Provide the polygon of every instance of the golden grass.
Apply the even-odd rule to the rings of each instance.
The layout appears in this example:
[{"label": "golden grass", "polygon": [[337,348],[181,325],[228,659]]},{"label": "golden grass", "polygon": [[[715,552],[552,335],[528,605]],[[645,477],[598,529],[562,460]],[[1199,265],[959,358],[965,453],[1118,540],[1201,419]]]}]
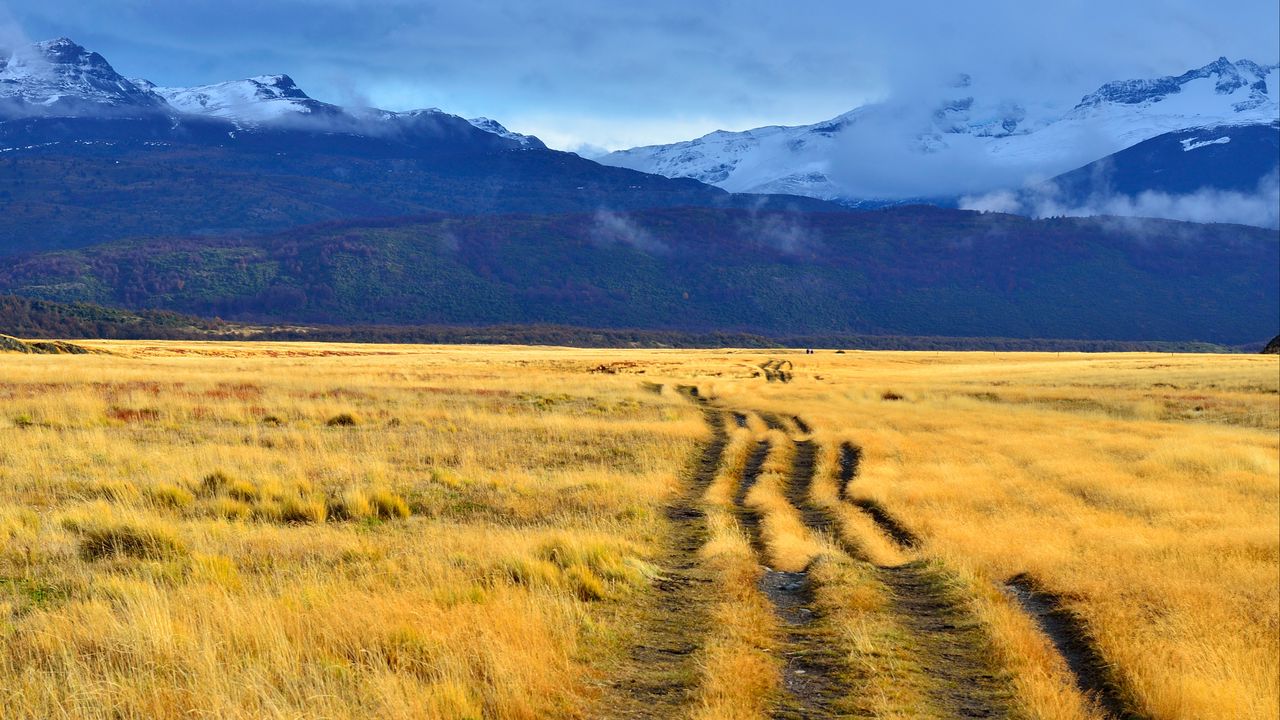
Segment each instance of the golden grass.
[{"label": "golden grass", "polygon": [[616,647],[631,599],[648,586],[645,559],[655,543],[654,518],[703,428],[699,414],[683,401],[654,395],[637,386],[557,370],[554,352],[533,369],[510,352],[413,353],[320,355],[320,346],[249,347],[115,344],[115,357],[0,356],[0,674],[8,717],[482,717],[519,718],[584,716],[595,692],[590,675]]},{"label": "golden grass", "polygon": [[[1276,358],[1243,356],[1065,355],[854,353],[837,359],[822,355],[797,360],[796,381],[749,389],[742,383],[719,383],[717,389],[729,404],[802,414],[809,422],[864,447],[861,476],[849,487],[852,495],[880,501],[925,540],[920,555],[940,559],[955,574],[974,579],[974,602],[1006,659],[1019,664],[1020,701],[1039,717],[1072,716],[1057,665],[1003,597],[979,591],[1024,571],[1064,598],[1085,621],[1141,712],[1160,718],[1234,717],[1274,718],[1280,705],[1280,621],[1280,412]],[[883,547],[866,550],[878,562],[892,562]],[[887,391],[903,397],[885,401]]]},{"label": "golden grass", "polygon": [[[836,517],[840,539],[861,557],[852,561],[805,527],[782,493],[792,447],[753,414],[731,440],[720,475],[704,497],[709,539],[698,557],[715,580],[710,634],[699,640],[701,676],[691,717],[765,717],[779,690],[778,620],[756,586],[761,569],[732,508],[737,474],[756,439],[773,439],[767,465],[746,501],[760,511],[769,564],[784,571],[810,567],[821,586],[819,600],[857,674],[858,707],[871,717],[926,715],[927,668],[913,667],[908,633],[892,617],[873,567],[925,558],[947,573],[989,635],[997,666],[1008,669],[1019,716],[1090,718],[1059,656],[999,585],[1026,572],[1082,617],[1139,711],[1157,718],[1276,718],[1280,698],[1280,366],[1268,357],[961,353],[786,353],[796,367],[790,383],[765,383],[758,365],[784,353],[299,344],[94,342],[105,354],[70,356],[0,355],[0,680],[7,717],[384,717],[497,718],[593,717],[610,704],[601,672],[621,665],[640,597],[654,591],[652,561],[666,531],[662,510],[705,429],[700,411],[673,391],[674,383],[694,383],[724,406],[803,416],[820,448],[812,501]],[[905,551],[838,495],[836,447],[846,439],[863,447],[861,470],[850,495],[877,501],[922,539]],[[626,357],[625,374],[591,374],[590,368]]]}]

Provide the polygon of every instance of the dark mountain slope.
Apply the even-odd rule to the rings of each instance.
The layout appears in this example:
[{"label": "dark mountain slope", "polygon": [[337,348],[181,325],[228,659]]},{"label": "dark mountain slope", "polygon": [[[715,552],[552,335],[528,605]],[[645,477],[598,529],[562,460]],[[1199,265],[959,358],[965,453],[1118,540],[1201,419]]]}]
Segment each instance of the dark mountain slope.
[{"label": "dark mountain slope", "polygon": [[142,236],[270,232],[328,220],[418,214],[435,210],[459,213],[563,212],[679,206],[765,206],[838,211],[839,207],[808,198],[736,196],[691,180],[676,180],[598,165],[570,153],[515,147],[513,142],[456,119],[410,133],[371,136],[288,128],[239,129],[222,120],[194,117],[178,120],[155,118],[25,118],[0,123],[0,167],[0,254],[82,246],[113,239]]},{"label": "dark mountain slope", "polygon": [[1091,197],[1118,194],[1134,196],[1146,191],[1183,195],[1207,189],[1254,193],[1263,179],[1280,171],[1280,124],[1272,123],[1193,129],[1162,134],[1053,179],[1049,182],[1064,202],[1084,205]]},{"label": "dark mountain slope", "polygon": [[1239,226],[1103,219],[1030,220],[1013,216],[910,207],[856,214],[811,214],[687,208],[620,213],[604,212],[555,216],[442,216],[314,226],[267,237],[173,238],[105,244],[77,251],[22,256],[0,270],[0,291],[51,299],[170,310],[227,318],[325,323],[548,323],[592,327],[750,331],[776,335],[851,333],[1029,338],[1132,339],[1245,343],[1273,334],[1280,306],[1280,255],[1276,232]]},{"label": "dark mountain slope", "polygon": [[759,205],[837,211],[841,208],[808,198],[735,196],[691,180],[675,180],[599,165],[569,153],[551,151],[535,138],[514,133],[489,118],[466,119],[435,109],[392,112],[369,108],[346,108],[311,99],[285,75],[263,76],[196,88],[164,88],[122,77],[100,56],[64,37],[0,54],[0,254],[74,247],[127,237],[270,232],[328,220],[413,214],[436,211],[459,213],[562,212],[680,206],[751,207]]}]

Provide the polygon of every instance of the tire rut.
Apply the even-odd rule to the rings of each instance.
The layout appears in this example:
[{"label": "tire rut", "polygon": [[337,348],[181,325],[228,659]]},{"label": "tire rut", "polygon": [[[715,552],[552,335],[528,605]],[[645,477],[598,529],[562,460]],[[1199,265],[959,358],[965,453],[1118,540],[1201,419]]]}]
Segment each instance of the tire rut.
[{"label": "tire rut", "polygon": [[[823,618],[817,607],[814,581],[808,571],[788,572],[769,569],[767,565],[757,587],[770,602],[782,623],[783,695],[771,716],[780,720],[796,720],[840,717],[839,706],[846,690],[840,680],[844,660],[839,648],[831,641],[829,632],[823,632]],[[754,449],[744,469],[735,500],[740,522],[748,532],[758,560],[763,564],[766,548],[761,536],[759,514],[745,504],[745,498],[757,480],[769,449],[769,443],[761,441]],[[785,489],[788,494],[794,486],[811,484],[814,471],[816,449],[810,441],[798,445],[791,474]]]},{"label": "tire rut", "polygon": [[780,382],[785,383],[790,382],[793,376],[794,365],[788,360],[771,359],[758,366],[763,372],[768,382]]},{"label": "tire rut", "polygon": [[[987,662],[988,643],[980,625],[950,594],[942,577],[925,563],[915,562],[899,566],[876,566],[878,576],[890,592],[892,610],[913,637],[912,651],[931,679],[928,696],[938,708],[955,717],[1008,717],[1007,692]],[[796,465],[808,464],[808,473],[795,472],[787,493],[789,501],[798,509],[807,527],[816,534],[826,537],[852,559],[866,561],[863,553],[843,540],[837,532],[837,521],[828,510],[811,501],[812,472],[817,446],[811,441],[796,442]],[[860,459],[860,450],[846,442],[841,448],[839,473],[844,484],[852,479]],[[906,537],[914,544],[914,535],[892,519],[890,537]],[[885,528],[880,518],[872,514],[878,525]]]},{"label": "tire rut", "polygon": [[1073,676],[1078,689],[1110,720],[1140,720],[1144,717],[1131,709],[1112,671],[1090,636],[1083,621],[1074,613],[1065,608],[1061,598],[1040,588],[1037,582],[1026,574],[1020,574],[1007,581],[1004,588],[1032,618],[1062,656]]},{"label": "tire rut", "polygon": [[939,707],[956,717],[992,718],[1009,716],[1006,686],[988,664],[989,644],[979,623],[952,598],[944,577],[925,562],[919,561],[895,567],[880,568],[880,577],[891,592],[891,606],[915,639],[915,653],[932,680],[927,694]]},{"label": "tire rut", "polygon": [[883,533],[887,535],[900,547],[904,549],[910,549],[916,547],[919,542],[917,536],[892,515],[877,501],[863,498],[855,498],[848,501],[869,516]]},{"label": "tire rut", "polygon": [[[1059,597],[1044,591],[1028,575],[1022,574],[1009,579],[1002,587],[1018,604],[1047,638],[1066,664],[1080,693],[1108,720],[1145,720],[1144,716],[1132,709],[1110,667],[1090,636],[1082,620],[1064,607]],[[926,653],[945,658],[955,654],[936,640],[949,634],[977,633],[981,630],[946,597],[945,580],[925,563],[917,561],[900,566],[879,568],[883,580],[893,593],[895,606],[910,620],[913,631],[926,639]],[[914,548],[919,542],[918,537],[874,500],[848,498],[847,487],[856,476],[861,459],[861,449],[847,442],[840,447],[840,497],[865,511],[882,532],[904,549]],[[995,677],[985,673],[978,678],[944,673],[940,675],[954,691],[945,694],[959,702],[958,708],[966,717],[985,717],[981,698],[964,700],[964,688],[976,688],[975,679],[988,686],[996,682]],[[981,693],[999,699],[992,687]],[[970,663],[974,654],[966,653],[959,657]],[[955,667],[955,663],[946,663],[943,669]]]},{"label": "tire rut", "polygon": [[698,402],[713,435],[703,446],[679,493],[663,510],[670,528],[670,535],[662,556],[657,561],[662,573],[656,583],[656,599],[640,622],[639,642],[631,648],[629,671],[612,683],[614,697],[621,700],[624,705],[613,708],[613,717],[665,719],[678,716],[692,702],[697,686],[698,672],[696,655],[709,628],[706,597],[710,581],[699,567],[698,552],[709,537],[704,514],[699,506],[701,498],[716,476],[728,439],[724,417],[699,398],[695,388],[680,388],[683,393]]},{"label": "tire rut", "polygon": [[735,493],[734,501],[739,523],[747,533],[749,541],[757,556],[757,561],[763,564],[766,550],[760,530],[760,519],[757,513],[747,507],[745,500],[760,474],[770,447],[768,441],[759,441],[749,455]]},{"label": "tire rut", "polygon": [[859,447],[847,441],[841,444],[839,454],[839,480],[838,495],[841,500],[847,499],[847,492],[849,484],[857,474],[860,466],[862,451]]},{"label": "tire rut", "polygon": [[780,431],[785,433],[787,428],[785,422],[777,414],[766,412],[757,412],[759,416],[770,430]]}]

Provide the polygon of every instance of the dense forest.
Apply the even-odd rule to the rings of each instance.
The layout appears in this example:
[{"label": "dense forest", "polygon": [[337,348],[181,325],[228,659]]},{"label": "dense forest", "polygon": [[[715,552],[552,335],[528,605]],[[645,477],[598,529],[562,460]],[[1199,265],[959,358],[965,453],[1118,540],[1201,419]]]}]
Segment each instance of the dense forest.
[{"label": "dense forest", "polygon": [[746,333],[768,337],[866,335],[1190,341],[1235,345],[1264,341],[1276,333],[1280,256],[1275,231],[1238,226],[1087,218],[1031,219],[924,207],[906,207],[859,213],[801,213],[699,208],[554,215],[427,216],[320,224],[266,236],[168,237],[100,244],[83,249],[16,256],[0,269],[0,292],[64,302],[86,302],[135,310],[160,310],[260,324],[457,326],[542,325],[665,331]]}]

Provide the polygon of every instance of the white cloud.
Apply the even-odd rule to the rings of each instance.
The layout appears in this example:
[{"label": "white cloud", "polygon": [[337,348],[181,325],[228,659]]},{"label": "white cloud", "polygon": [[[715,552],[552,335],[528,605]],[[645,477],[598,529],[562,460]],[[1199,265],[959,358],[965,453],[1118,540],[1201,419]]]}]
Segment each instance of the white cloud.
[{"label": "white cloud", "polygon": [[595,215],[591,236],[593,242],[603,246],[623,244],[650,254],[664,254],[670,251],[669,247],[646,230],[635,224],[628,216],[600,208]]},{"label": "white cloud", "polygon": [[973,210],[1022,214],[1038,218],[1065,216],[1108,216],[1160,218],[1205,223],[1232,223],[1280,229],[1280,177],[1274,172],[1260,180],[1256,189],[1249,193],[1208,188],[1185,194],[1173,194],[1155,191],[1146,191],[1134,196],[1122,194],[1095,194],[1081,203],[1064,199],[1056,186],[1048,185],[1021,193],[1002,191],[962,199],[961,208]]},{"label": "white cloud", "polygon": [[450,112],[491,117],[516,130],[538,134],[558,148],[585,143],[610,148],[685,140],[707,131],[825,120],[891,90],[908,97],[922,80],[965,72],[989,80],[1013,97],[1074,97],[1113,79],[1179,72],[1221,55],[1275,62],[1280,4],[1255,0],[1148,0],[1120,3],[1097,0],[1057,3],[993,0],[978,4],[936,0],[874,4],[821,0],[797,8],[771,0],[658,0],[631,4],[593,0],[494,0],[477,4],[404,0],[194,0],[166,3],[131,0],[45,0],[11,3],[12,14],[37,38],[67,35],[102,53],[127,75],[144,75],[165,85],[192,85],[285,71],[317,99],[340,101],[365,97],[392,110],[436,106]]}]

